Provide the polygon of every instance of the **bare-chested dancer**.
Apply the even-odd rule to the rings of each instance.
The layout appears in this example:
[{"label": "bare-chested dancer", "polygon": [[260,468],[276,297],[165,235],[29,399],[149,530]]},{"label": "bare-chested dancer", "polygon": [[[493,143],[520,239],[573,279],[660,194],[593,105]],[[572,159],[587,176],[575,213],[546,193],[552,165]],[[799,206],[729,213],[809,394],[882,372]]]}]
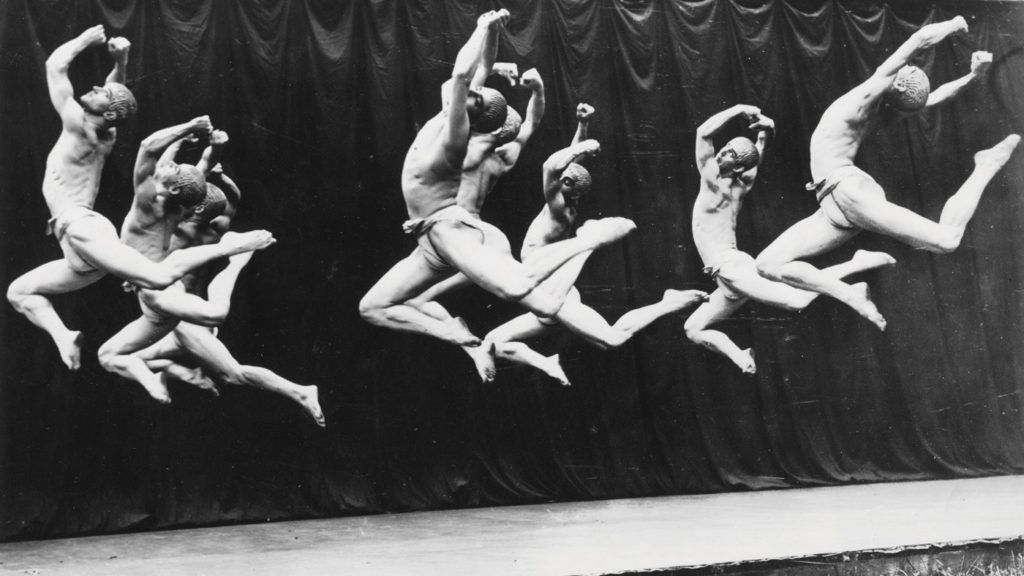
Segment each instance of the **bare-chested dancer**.
[{"label": "bare-chested dancer", "polygon": [[937,223],[887,201],[885,191],[866,173],[853,164],[863,138],[875,127],[948,100],[983,73],[991,61],[991,53],[979,52],[973,53],[970,73],[929,93],[928,79],[920,69],[908,65],[912,58],[954,33],[968,30],[966,21],[959,16],[951,20],[927,25],[919,29],[884,62],[869,79],[834,102],[824,113],[810,140],[812,184],[807,188],[815,190],[820,206],[817,212],[788,229],[757,257],[757,267],[762,276],[800,288],[832,296],[848,305],[883,330],[887,323],[865,293],[802,260],[829,251],[846,242],[863,229],[893,237],[915,248],[937,253],[949,253],[957,248],[987,184],[1007,161],[1021,138],[1014,133],[992,148],[974,154],[975,167],[972,173],[945,205]]},{"label": "bare-chested dancer", "polygon": [[[125,244],[154,262],[181,258],[177,255],[184,254],[195,263],[187,271],[217,259],[270,246],[275,241],[269,232],[262,230],[242,234],[227,232],[219,243],[168,252],[178,224],[188,215],[188,209],[202,202],[206,195],[205,174],[198,166],[175,163],[175,156],[184,138],[212,132],[209,118],[204,116],[183,124],[161,130],[149,136],[142,142],[136,162],[134,176],[135,195],[132,206],[122,226],[122,238]],[[140,383],[153,398],[163,403],[171,402],[166,386],[142,361],[131,354],[152,344],[173,330],[177,320],[154,311],[149,304],[160,290],[129,284],[137,294],[143,315],[108,340],[99,348],[99,362],[104,369]],[[211,147],[223,145],[227,140],[226,134],[216,131],[211,134]],[[211,154],[204,154],[203,166]]]},{"label": "bare-chested dancer", "polygon": [[[795,311],[804,309],[818,294],[766,279],[758,274],[753,257],[737,248],[736,234],[737,218],[744,198],[753,186],[763,157],[768,133],[774,130],[774,122],[754,106],[740,104],[713,115],[698,128],[696,138],[696,162],[701,178],[700,190],[694,205],[692,229],[695,244],[705,266],[704,270],[719,285],[707,301],[692,314],[685,323],[686,334],[690,340],[729,358],[745,373],[752,374],[757,370],[751,349],[741,349],[724,333],[707,327],[727,318],[750,299]],[[860,250],[850,261],[827,268],[823,272],[837,278],[895,263],[888,254]],[[742,136],[732,139],[715,154],[713,138],[725,125],[738,117],[744,118],[751,130],[757,132],[756,143]],[[853,285],[858,290],[866,290],[866,285]]]},{"label": "bare-chested dancer", "polygon": [[[322,428],[326,423],[319,402],[317,385],[298,385],[265,368],[240,364],[217,336],[216,330],[225,320],[229,312],[231,297],[238,275],[251,258],[252,251],[232,256],[226,267],[210,279],[206,278],[209,265],[188,275],[167,289],[154,293],[147,303],[150,308],[160,315],[181,320],[164,339],[133,355],[144,361],[150,370],[159,371],[165,385],[167,378],[177,379],[218,394],[216,386],[204,373],[228,385],[250,386],[279,394],[297,403]],[[209,177],[206,202],[187,219],[180,224],[172,241],[171,250],[215,243],[229,228],[241,198],[240,189],[217,165]],[[181,363],[191,361],[198,362],[199,368],[191,369]],[[200,296],[204,290],[207,295],[206,300]]]},{"label": "bare-chested dancer", "polygon": [[[492,132],[505,121],[505,113],[492,115],[494,96],[482,90],[471,91],[470,86],[479,66],[490,36],[507,21],[508,11],[487,12],[478,19],[478,26],[457,56],[451,80],[442,90],[443,110],[420,129],[407,155],[402,176],[402,187],[410,218],[402,228],[417,237],[418,247],[411,255],[393,267],[369,291],[360,302],[360,313],[369,323],[397,330],[428,335],[459,345],[478,345],[479,341],[459,320],[443,321],[429,315],[410,302],[429,287],[459,271],[479,286],[504,299],[518,302],[543,317],[558,316],[562,302],[536,289],[538,284],[572,256],[614,241],[630,231],[634,225],[626,219],[605,219],[584,225],[574,242],[566,242],[546,260],[528,267],[484,242],[484,227],[479,219],[456,203],[470,135],[470,118],[474,117],[474,132]],[[482,123],[480,117],[496,121],[492,124]]]},{"label": "bare-chested dancer", "polygon": [[[190,269],[207,261],[189,253],[163,262],[153,262],[119,240],[117,231],[108,219],[93,210],[103,167],[116,139],[116,127],[132,116],[136,109],[135,98],[123,84],[130,45],[125,38],[106,39],[103,27],[98,24],[56,49],[46,61],[47,80],[51,101],[62,120],[62,131],[47,159],[42,191],[51,215],[48,230],[59,242],[64,258],[43,265],[17,278],[8,288],[7,297],[15,309],[51,336],[66,366],[73,370],[80,368],[82,333],[68,329],[51,304],[49,296],[78,290],[94,283],[108,272],[141,286],[160,288],[168,286]],[[76,102],[68,73],[71,61],[84,49],[105,43],[116,64],[102,87],[95,87]]]},{"label": "bare-chested dancer", "polygon": [[[695,290],[686,291],[666,290],[662,301],[627,312],[612,326],[599,313],[582,303],[579,291],[573,286],[592,251],[586,251],[572,258],[541,283],[539,289],[564,302],[560,314],[554,318],[544,318],[532,313],[523,314],[496,328],[486,335],[482,348],[492,351],[498,357],[537,368],[566,386],[570,383],[561,366],[558,354],[546,357],[527,346],[522,340],[539,336],[563,325],[598,347],[604,349],[618,347],[639,331],[662,316],[679,311],[704,300],[708,294]],[[571,145],[551,155],[543,165],[543,190],[546,203],[527,231],[521,252],[521,261],[527,265],[548,247],[571,236],[577,221],[580,199],[590,190],[591,178],[588,170],[576,162],[599,152],[600,146],[596,140],[587,139],[589,119],[595,110],[590,105],[582,103],[577,106],[578,127]]]}]

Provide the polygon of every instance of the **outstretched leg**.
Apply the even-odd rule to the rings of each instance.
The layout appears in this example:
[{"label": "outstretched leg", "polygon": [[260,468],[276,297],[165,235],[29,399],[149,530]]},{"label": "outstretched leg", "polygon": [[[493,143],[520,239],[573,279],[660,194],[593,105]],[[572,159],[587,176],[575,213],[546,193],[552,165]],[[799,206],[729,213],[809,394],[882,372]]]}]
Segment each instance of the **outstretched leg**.
[{"label": "outstretched leg", "polygon": [[974,214],[981,197],[987,185],[1009,159],[1021,138],[1015,134],[1006,138],[994,147],[975,154],[975,169],[954,195],[947,200],[938,223],[889,202],[880,194],[842,204],[843,209],[848,213],[851,221],[865,229],[895,238],[915,248],[937,253],[949,253],[958,248],[966,228]]},{"label": "outstretched leg", "polygon": [[497,357],[536,368],[566,386],[570,383],[560,364],[559,354],[547,357],[533,350],[521,341],[552,331],[553,326],[542,323],[534,314],[524,314],[499,326],[486,335],[484,342],[484,346],[493,346],[494,353]]},{"label": "outstretched leg", "polygon": [[177,320],[156,321],[144,315],[132,322],[104,343],[100,348],[98,354],[100,364],[104,369],[141,384],[150,395],[159,402],[166,404],[172,402],[164,381],[149,369],[143,359],[133,354],[157,342],[173,330]]},{"label": "outstretched leg", "polygon": [[199,326],[181,322],[174,332],[185,349],[192,353],[203,366],[227,384],[251,386],[279,394],[295,402],[321,427],[325,427],[326,423],[319,402],[317,385],[302,386],[290,381],[265,368],[253,366],[240,365],[223,343],[216,338],[211,332]]},{"label": "outstretched leg", "polygon": [[692,341],[712,351],[725,356],[735,363],[744,374],[753,374],[757,369],[750,349],[740,349],[725,333],[707,328],[729,317],[746,302],[746,298],[733,298],[725,289],[719,288],[712,293],[707,301],[703,304],[686,320],[684,327],[687,337]]},{"label": "outstretched leg", "polygon": [[830,221],[820,208],[815,213],[793,225],[762,251],[756,260],[756,267],[759,274],[771,280],[806,290],[828,295],[846,304],[881,329],[885,329],[885,320],[863,290],[859,290],[850,285],[802,260],[827,252],[843,244],[857,234],[860,230],[839,228]]},{"label": "outstretched leg", "polygon": [[421,249],[417,248],[412,254],[395,265],[364,295],[359,305],[360,313],[365,320],[372,324],[400,331],[416,333],[431,336],[458,345],[478,346],[481,341],[456,319],[444,320],[431,316],[410,302],[425,290],[451,273],[435,270],[424,257]]},{"label": "outstretched leg", "polygon": [[71,371],[79,369],[81,362],[81,352],[82,332],[68,329],[53,307],[47,295],[60,294],[76,291],[94,283],[105,275],[101,272],[83,274],[72,269],[64,259],[50,262],[28,272],[16,279],[8,286],[7,297],[14,308],[34,324],[48,333],[57,347],[62,360]]}]

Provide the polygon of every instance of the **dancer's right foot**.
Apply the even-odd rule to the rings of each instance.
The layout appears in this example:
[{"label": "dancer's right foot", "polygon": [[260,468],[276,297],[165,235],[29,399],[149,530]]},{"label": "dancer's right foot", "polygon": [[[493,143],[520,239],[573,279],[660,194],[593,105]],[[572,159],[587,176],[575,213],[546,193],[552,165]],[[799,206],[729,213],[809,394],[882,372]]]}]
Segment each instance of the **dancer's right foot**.
[{"label": "dancer's right foot", "polygon": [[463,349],[470,357],[473,361],[482,382],[489,383],[494,381],[496,374],[496,368],[494,358],[494,342],[485,342],[477,347],[464,346]]},{"label": "dancer's right foot", "polygon": [[296,400],[300,405],[314,420],[317,425],[322,428],[326,428],[326,421],[319,403],[318,392],[318,387],[314,385],[308,386],[299,386],[300,391],[297,396]]},{"label": "dancer's right foot", "polygon": [[975,165],[979,168],[989,168],[995,171],[999,170],[1009,159],[1014,150],[1020,141],[1021,137],[1016,134],[1012,134],[993,147],[989,149],[977,152],[974,156]]},{"label": "dancer's right foot", "polygon": [[866,270],[887,266],[891,266],[896,264],[896,259],[886,253],[873,251],[861,250],[857,250],[851,260],[851,262],[857,265],[859,269]]},{"label": "dancer's right foot", "polygon": [[65,336],[55,339],[55,343],[57,347],[62,360],[69,370],[79,370],[81,363],[81,345],[84,337],[81,331],[68,331]]},{"label": "dancer's right foot", "polygon": [[166,385],[161,377],[154,375],[152,379],[148,378],[139,382],[150,396],[158,402],[162,404],[168,404],[172,402]]},{"label": "dancer's right foot", "polygon": [[227,249],[231,255],[251,251],[263,249],[270,246],[276,242],[273,236],[269,231],[263,230],[257,230],[243,233],[233,232],[226,232],[221,238],[219,245]]},{"label": "dancer's right foot", "polygon": [[888,323],[880,313],[870,297],[870,291],[866,283],[861,282],[857,284],[852,285],[853,292],[850,298],[843,301],[850,306],[862,316],[877,326],[880,330],[884,331]]},{"label": "dancer's right foot", "polygon": [[636,224],[630,219],[619,217],[608,217],[597,220],[589,220],[583,223],[577,231],[576,236],[586,241],[596,248],[612,243],[626,236],[636,228]]},{"label": "dancer's right foot", "polygon": [[751,375],[756,374],[756,366],[752,349],[748,348],[740,351],[736,358],[731,358],[744,374]]},{"label": "dancer's right foot", "polygon": [[668,289],[664,291],[662,302],[668,306],[674,311],[679,311],[684,309],[701,303],[707,301],[709,295],[705,292],[698,290],[680,290]]},{"label": "dancer's right foot", "polygon": [[477,347],[481,345],[481,340],[470,332],[465,322],[460,317],[455,317],[450,320],[442,322],[446,328],[444,333],[439,337],[443,340],[456,345],[466,347]]},{"label": "dancer's right foot", "polygon": [[556,354],[545,358],[545,363],[538,367],[553,379],[555,379],[564,386],[570,386],[571,384],[568,378],[560,364],[560,358],[558,354]]}]

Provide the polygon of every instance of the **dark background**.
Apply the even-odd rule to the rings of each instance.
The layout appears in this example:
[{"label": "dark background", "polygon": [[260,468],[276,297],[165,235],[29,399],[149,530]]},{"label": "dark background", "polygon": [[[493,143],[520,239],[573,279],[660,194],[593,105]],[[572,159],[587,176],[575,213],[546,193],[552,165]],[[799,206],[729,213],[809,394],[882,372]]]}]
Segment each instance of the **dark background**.
[{"label": "dark background", "polygon": [[[55,242],[42,234],[48,214],[39,189],[47,153],[60,132],[47,96],[43,63],[49,52],[96,22],[132,41],[129,77],[141,110],[107,162],[97,209],[118,224],[131,203],[130,175],[139,140],[154,130],[206,113],[232,136],[225,163],[245,193],[236,229],[269,228],[280,241],[254,259],[240,280],[223,339],[242,362],[266,366],[298,382],[318,384],[329,427],[319,431],[290,401],[251,389],[226,389],[219,400],[184,386],[172,388],[173,405],[159,406],[138,386],[100,370],[94,357],[97,346],[139,312],[113,277],[55,302],[70,327],[87,331],[84,367],[75,375],[64,369],[49,339],[5,304],[0,310],[0,540],[219,523],[462,507],[1024,472],[1022,396],[1024,160],[1020,151],[990,185],[958,253],[936,257],[866,233],[819,263],[847,259],[856,248],[887,250],[900,265],[864,276],[890,326],[884,334],[835,301],[821,299],[798,316],[753,303],[722,326],[743,346],[754,346],[760,370],[755,378],[684,339],[683,316],[662,319],[618,351],[600,352],[565,334],[536,343],[545,354],[560,352],[574,385],[567,389],[523,367],[502,367],[494,384],[481,385],[468,358],[445,343],[370,327],[359,319],[356,302],[375,280],[414,246],[399,228],[406,215],[399,185],[401,163],[417,127],[440,107],[439,88],[480,12],[504,6],[512,12],[498,59],[538,68],[547,85],[548,113],[515,170],[503,179],[484,212],[517,244],[542,203],[539,164],[572,137],[575,103],[586,100],[598,109],[591,133],[603,146],[585,216],[624,215],[639,224],[632,237],[593,256],[579,283],[585,300],[611,319],[674,288],[711,288],[692,243],[689,218],[699,183],[693,160],[694,129],[708,116],[739,101],[757,105],[777,121],[778,133],[740,219],[739,245],[753,254],[817,206],[806,190],[809,136],[825,106],[871,73],[920,24],[965,15],[971,34],[944,42],[921,62],[936,85],[967,73],[971,51],[984,48],[996,54],[990,75],[954,103],[872,135],[859,160],[895,201],[933,218],[972,168],[972,153],[1022,129],[1024,4],[991,2],[617,1],[285,0],[5,0],[0,6],[0,276],[4,283],[60,254]],[[471,289],[444,302],[480,335],[519,311]],[[111,64],[104,49],[82,53],[71,70],[77,94],[103,79]],[[524,112],[527,93],[510,91],[511,103]]]}]

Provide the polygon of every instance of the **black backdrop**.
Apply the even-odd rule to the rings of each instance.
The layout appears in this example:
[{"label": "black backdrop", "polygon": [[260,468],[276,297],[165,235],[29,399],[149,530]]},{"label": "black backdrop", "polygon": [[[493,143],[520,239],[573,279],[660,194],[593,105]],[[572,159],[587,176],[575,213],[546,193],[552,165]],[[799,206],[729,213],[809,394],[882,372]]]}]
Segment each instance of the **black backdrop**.
[{"label": "black backdrop", "polygon": [[[539,69],[547,84],[548,115],[514,171],[500,183],[484,214],[518,241],[541,204],[539,163],[572,137],[574,104],[583,99],[599,110],[591,132],[604,146],[586,216],[625,215],[640,227],[625,243],[594,255],[580,282],[585,299],[610,318],[659,298],[664,288],[710,288],[692,243],[689,220],[698,182],[692,158],[695,127],[707,116],[738,101],[759,105],[779,126],[760,179],[740,217],[740,246],[754,253],[816,205],[805,190],[809,136],[826,105],[863,78],[920,24],[964,14],[971,24],[971,35],[945,42],[923,61],[935,84],[966,74],[973,49],[991,50],[996,61],[989,78],[952,105],[875,134],[859,160],[898,202],[932,217],[972,168],[971,154],[1022,128],[1024,5],[987,2],[940,3],[562,0],[485,1],[179,0],[7,0],[0,5],[0,277],[5,283],[60,253],[42,231],[47,214],[39,189],[45,158],[60,129],[45,92],[44,61],[49,52],[94,22],[133,41],[129,74],[141,114],[121,135],[104,174],[98,209],[118,223],[130,204],[130,174],[138,141],[153,130],[206,113],[232,136],[226,163],[246,194],[237,229],[267,227],[280,241],[256,257],[242,277],[223,339],[243,362],[267,366],[299,382],[319,384],[329,427],[319,431],[287,400],[249,389],[227,389],[220,400],[177,386],[172,406],[158,406],[137,387],[100,370],[94,356],[98,345],[138,312],[112,278],[56,302],[70,326],[87,331],[84,368],[75,375],[64,370],[48,339],[5,304],[0,310],[2,381],[0,401],[0,539],[30,538],[137,529],[419,509],[1024,472],[1022,249],[1024,156],[1020,152],[992,183],[958,253],[936,257],[866,234],[821,262],[844,260],[856,247],[891,251],[899,266],[866,276],[890,328],[883,334],[837,303],[821,299],[799,316],[752,304],[723,326],[742,344],[755,347],[761,372],[752,378],[685,340],[681,317],[661,320],[620,350],[601,353],[564,334],[537,344],[546,353],[560,352],[574,386],[566,389],[523,368],[503,367],[495,384],[481,386],[463,353],[438,342],[369,327],[358,318],[357,299],[383,272],[413,247],[398,226],[406,216],[399,186],[400,164],[417,126],[439,108],[439,87],[481,11],[505,5],[513,13],[498,58]],[[509,305],[470,290],[445,302],[480,334],[518,312]],[[71,74],[79,93],[104,76],[111,62],[97,48],[77,59]],[[514,93],[511,102],[522,111],[526,94]]]}]

